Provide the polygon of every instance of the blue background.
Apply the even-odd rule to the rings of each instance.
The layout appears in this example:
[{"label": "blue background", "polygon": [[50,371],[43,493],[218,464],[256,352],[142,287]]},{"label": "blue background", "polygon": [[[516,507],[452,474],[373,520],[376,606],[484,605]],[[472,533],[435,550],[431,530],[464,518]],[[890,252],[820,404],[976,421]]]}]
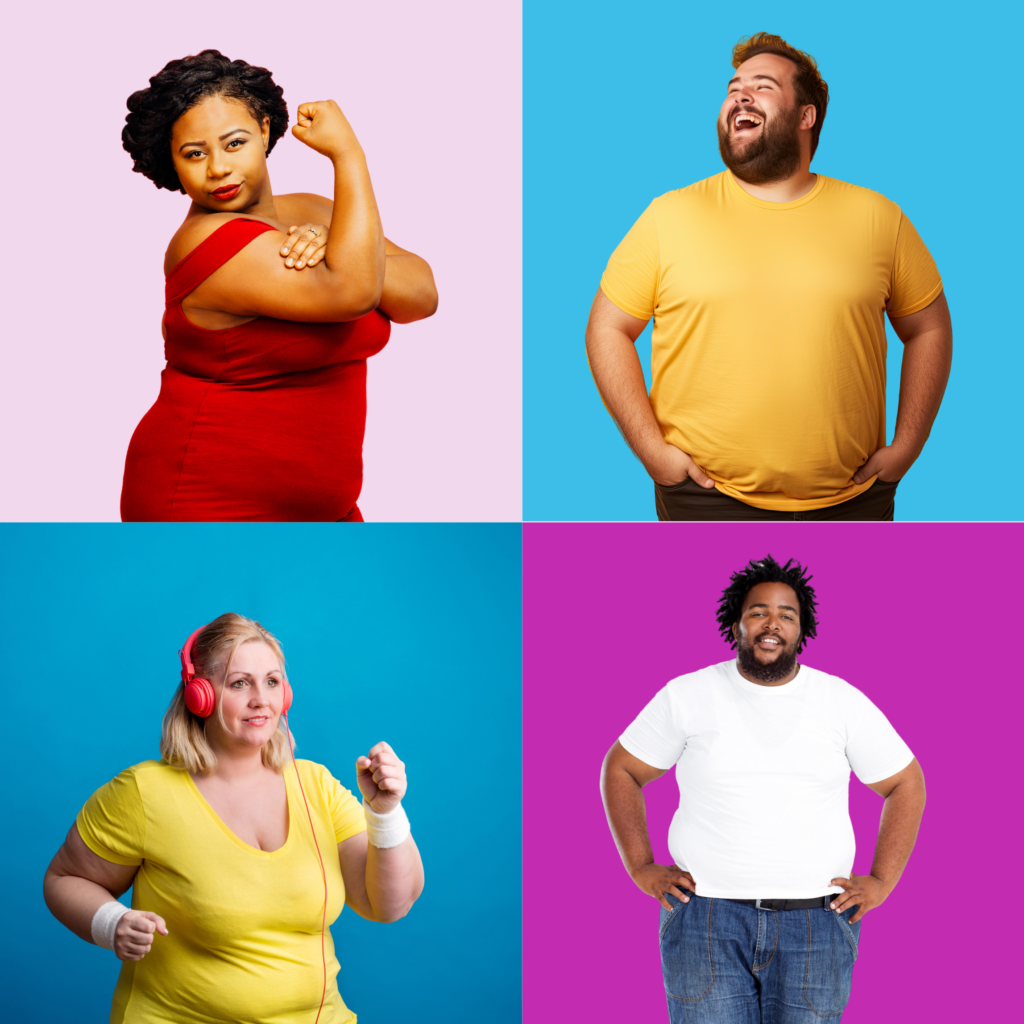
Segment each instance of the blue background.
[{"label": "blue background", "polygon": [[283,644],[295,697],[290,717],[300,756],[321,762],[356,793],[354,758],[385,738],[408,765],[409,791],[404,800],[426,867],[426,890],[405,920],[386,926],[365,921],[347,908],[334,926],[341,994],[363,1024],[480,1021],[521,1021],[521,525],[371,525],[342,530],[329,525],[115,525],[0,526],[9,726],[4,748],[4,876],[9,880],[3,941],[5,1017],[17,1021],[106,1023],[119,965],[113,953],[83,942],[52,918],[42,899],[42,874],[91,792],[129,765],[157,756],[161,718],[179,681],[178,650],[192,630],[228,609],[259,619]]},{"label": "blue background", "polygon": [[[931,250],[942,275],[954,326],[954,361],[950,383],[929,442],[899,488],[895,515],[902,520],[1019,520],[1022,492],[1014,442],[1021,368],[1018,306],[1021,212],[1015,197],[1021,135],[1005,116],[1017,101],[1004,91],[1006,53],[999,44],[1021,35],[1021,7],[987,2],[956,5],[864,2],[851,5],[775,3],[758,14],[684,2],[576,3],[526,0],[524,21],[524,411],[525,433],[524,519],[528,520],[654,520],[653,485],[605,412],[587,368],[583,335],[606,259],[653,197],[721,172],[715,124],[731,70],[731,47],[743,36],[769,30],[816,57],[830,89],[830,103],[812,170],[876,190],[901,206]],[[902,345],[888,327],[888,430],[895,426]],[[650,326],[637,342],[650,384]]]}]

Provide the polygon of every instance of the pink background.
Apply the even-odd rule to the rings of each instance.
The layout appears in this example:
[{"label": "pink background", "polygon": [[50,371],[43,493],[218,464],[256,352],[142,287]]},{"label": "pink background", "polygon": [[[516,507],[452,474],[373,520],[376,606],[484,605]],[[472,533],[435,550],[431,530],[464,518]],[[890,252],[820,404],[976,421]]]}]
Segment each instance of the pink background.
[{"label": "pink background", "polygon": [[[673,677],[734,656],[717,632],[714,610],[731,573],[769,552],[783,563],[792,556],[810,568],[819,603],[819,635],[800,656],[809,665],[845,678],[877,703],[917,755],[927,779],[928,801],[917,846],[898,887],[884,904],[865,916],[846,1024],[1011,1020],[1011,980],[1017,975],[1014,854],[1020,847],[1019,779],[1020,663],[1013,624],[1022,533],[1021,525],[933,524],[806,524],[524,525],[524,944],[525,1020],[533,1024],[591,1021],[667,1021],[657,941],[658,904],[635,887],[622,866],[605,821],[598,785],[603,754],[656,691]],[[850,803],[857,839],[856,873],[869,872],[882,800],[852,777]],[[679,795],[673,772],[644,790],[655,859],[668,864],[667,829]]]},{"label": "pink background", "polygon": [[[292,121],[300,101],[338,99],[365,147],[386,234],[432,263],[440,295],[440,310],[430,321],[394,327],[388,348],[370,361],[363,512],[368,520],[519,520],[521,516],[521,4],[477,4],[465,0],[366,2],[247,3],[191,6],[101,0],[93,4],[24,5],[5,17],[5,65],[9,112],[3,182],[9,200],[3,273],[5,398],[3,434],[8,454],[0,520],[116,520],[125,452],[134,427],[155,399],[164,362],[160,326],[163,304],[162,256],[190,201],[135,174],[119,140],[128,97],[169,61],[208,47],[270,69],[283,89]],[[332,196],[331,163],[288,135],[279,141],[268,163],[275,192],[308,191]]]}]

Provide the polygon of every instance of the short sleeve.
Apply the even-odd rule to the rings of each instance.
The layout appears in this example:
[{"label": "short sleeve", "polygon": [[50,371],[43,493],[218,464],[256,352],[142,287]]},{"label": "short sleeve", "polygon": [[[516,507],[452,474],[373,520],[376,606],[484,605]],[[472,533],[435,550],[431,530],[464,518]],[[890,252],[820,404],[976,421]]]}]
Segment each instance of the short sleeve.
[{"label": "short sleeve", "polygon": [[367,829],[361,802],[322,766],[318,766],[320,779],[320,785],[326,799],[334,830],[336,843],[340,843]]},{"label": "short sleeve", "polygon": [[146,825],[144,808],[133,767],[125,770],[94,793],[79,813],[76,822],[81,837],[92,852],[105,860],[124,866],[140,866],[145,856]]},{"label": "short sleeve", "polygon": [[882,712],[860,691],[850,686],[846,715],[847,738],[846,755],[852,769],[862,783],[871,784],[890,777],[908,766],[914,758],[913,753]]},{"label": "short sleeve", "polygon": [[890,317],[906,316],[924,309],[937,298],[944,287],[934,260],[909,219],[901,213],[890,283],[890,293],[886,308]]},{"label": "short sleeve", "polygon": [[601,280],[601,289],[609,300],[625,312],[639,319],[649,320],[655,312],[660,264],[660,251],[655,211],[653,202],[643,213],[617,247],[610,258]]},{"label": "short sleeve", "polygon": [[673,767],[682,755],[686,742],[686,735],[674,721],[670,688],[666,686],[660,690],[619,738],[620,744],[631,754],[652,767],[663,770]]}]

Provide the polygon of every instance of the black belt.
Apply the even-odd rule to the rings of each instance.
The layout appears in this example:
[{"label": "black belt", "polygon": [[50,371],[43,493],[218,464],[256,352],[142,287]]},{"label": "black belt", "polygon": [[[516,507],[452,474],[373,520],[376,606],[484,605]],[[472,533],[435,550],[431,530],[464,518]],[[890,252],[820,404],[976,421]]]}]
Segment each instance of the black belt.
[{"label": "black belt", "polygon": [[826,896],[809,899],[729,899],[728,901],[756,907],[763,910],[778,911],[823,908],[829,908],[832,901],[844,893],[834,893]]}]

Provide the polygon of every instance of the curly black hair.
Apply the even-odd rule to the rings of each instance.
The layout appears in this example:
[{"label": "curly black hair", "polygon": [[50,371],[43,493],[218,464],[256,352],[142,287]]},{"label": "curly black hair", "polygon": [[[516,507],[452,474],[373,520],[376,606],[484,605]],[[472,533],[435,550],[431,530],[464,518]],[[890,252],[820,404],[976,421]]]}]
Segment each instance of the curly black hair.
[{"label": "curly black hair", "polygon": [[256,121],[261,123],[264,116],[270,116],[268,155],[288,127],[289,115],[281,87],[275,84],[270,71],[239,60],[232,61],[213,48],[195,55],[171,61],[150,80],[150,87],[133,93],[126,102],[129,110],[122,134],[123,148],[133,157],[133,170],[151,179],[157,187],[184,192],[171,158],[170,143],[173,124],[184,113],[206,97],[218,95],[242,101]]},{"label": "curly black hair", "polygon": [[732,574],[730,585],[723,591],[717,614],[720,633],[733,649],[737,645],[732,630],[733,625],[740,620],[743,604],[747,595],[752,588],[762,583],[784,583],[794,590],[799,600],[801,636],[797,651],[801,651],[806,640],[815,637],[817,627],[815,589],[809,585],[810,576],[806,575],[806,569],[791,559],[783,567],[770,554],[762,560],[751,560],[743,570]]}]

